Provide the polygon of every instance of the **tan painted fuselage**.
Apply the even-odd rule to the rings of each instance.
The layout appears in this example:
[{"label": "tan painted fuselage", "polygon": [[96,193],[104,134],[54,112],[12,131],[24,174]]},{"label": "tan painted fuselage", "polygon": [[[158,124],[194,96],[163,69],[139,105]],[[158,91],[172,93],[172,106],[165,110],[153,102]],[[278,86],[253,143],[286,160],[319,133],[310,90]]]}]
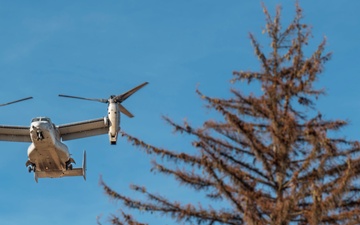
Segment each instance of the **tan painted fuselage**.
[{"label": "tan painted fuselage", "polygon": [[67,146],[60,141],[60,136],[59,132],[55,126],[48,118],[35,118],[39,121],[32,121],[30,128],[30,135],[32,142],[28,149],[28,156],[29,162],[35,165],[35,171],[43,171],[48,172],[53,175],[49,177],[60,177],[64,174],[62,172],[66,170],[66,164],[70,159],[70,155]]}]

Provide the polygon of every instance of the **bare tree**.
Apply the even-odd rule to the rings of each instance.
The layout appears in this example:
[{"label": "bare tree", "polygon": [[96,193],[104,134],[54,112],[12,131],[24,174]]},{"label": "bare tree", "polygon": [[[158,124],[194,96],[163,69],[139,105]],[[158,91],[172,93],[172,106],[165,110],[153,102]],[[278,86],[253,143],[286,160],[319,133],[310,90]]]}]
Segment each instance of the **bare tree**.
[{"label": "bare tree", "polygon": [[[173,162],[171,167],[154,161],[154,169],[163,174],[171,176],[197,191],[203,192],[211,200],[221,200],[227,203],[227,207],[217,210],[212,207],[170,201],[164,196],[148,193],[144,187],[132,186],[134,190],[147,196],[148,200],[140,201],[128,196],[121,195],[101,181],[103,187],[108,196],[123,203],[124,208],[160,213],[172,217],[175,221],[202,224],[266,224],[283,225],[292,223],[303,224],[360,224],[360,201],[358,192],[360,187],[358,178],[359,166],[359,142],[336,138],[334,132],[345,126],[348,122],[341,120],[327,120],[315,109],[315,103],[319,96],[324,95],[324,90],[315,88],[314,83],[323,71],[324,65],[330,58],[331,54],[324,52],[325,38],[311,55],[306,56],[304,50],[311,36],[311,28],[302,22],[302,10],[297,2],[295,17],[288,27],[283,28],[280,21],[281,8],[277,7],[275,16],[271,16],[266,7],[263,6],[266,22],[265,32],[271,41],[270,53],[266,54],[254,36],[250,33],[250,38],[261,67],[258,72],[248,71],[234,72],[232,82],[237,84],[244,80],[249,85],[260,84],[262,89],[253,94],[245,94],[236,89],[231,89],[232,97],[227,99],[209,97],[197,90],[198,95],[206,102],[208,107],[218,112],[223,118],[218,121],[208,120],[198,129],[186,123],[180,125],[168,118],[164,119],[178,132],[190,135],[196,139],[192,144],[196,150],[195,155],[156,147],[128,134],[122,133],[132,144],[149,153]],[[123,211],[122,215],[112,217],[112,224],[142,224]],[[179,163],[187,165],[184,170],[178,167]]]}]

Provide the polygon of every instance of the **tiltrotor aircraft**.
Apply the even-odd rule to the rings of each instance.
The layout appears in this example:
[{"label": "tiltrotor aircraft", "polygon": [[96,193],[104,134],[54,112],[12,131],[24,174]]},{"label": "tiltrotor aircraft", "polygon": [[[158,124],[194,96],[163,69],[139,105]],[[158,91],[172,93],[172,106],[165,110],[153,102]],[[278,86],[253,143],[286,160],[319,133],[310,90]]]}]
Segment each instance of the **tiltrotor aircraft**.
[{"label": "tiltrotor aircraft", "polygon": [[[99,99],[78,97],[66,95],[58,95],[61,97],[75,98],[85,100],[96,101],[108,104],[108,115],[103,118],[66,124],[57,126],[51,122],[50,118],[44,117],[37,117],[32,120],[30,126],[18,126],[0,125],[0,141],[23,142],[27,142],[31,143],[28,149],[28,160],[26,163],[29,172],[34,172],[35,181],[38,182],[38,178],[56,178],[68,176],[83,176],[86,181],[86,152],[83,153],[83,163],[82,168],[73,168],[74,159],[70,157],[68,147],[61,141],[65,141],[108,133],[110,144],[115,145],[117,140],[118,133],[120,129],[120,113],[123,113],[129,117],[134,117],[121,103],[141,88],[149,83],[146,82],[120,95],[113,95],[108,99]],[[29,97],[0,105],[3,106],[26,100],[33,98]]]}]

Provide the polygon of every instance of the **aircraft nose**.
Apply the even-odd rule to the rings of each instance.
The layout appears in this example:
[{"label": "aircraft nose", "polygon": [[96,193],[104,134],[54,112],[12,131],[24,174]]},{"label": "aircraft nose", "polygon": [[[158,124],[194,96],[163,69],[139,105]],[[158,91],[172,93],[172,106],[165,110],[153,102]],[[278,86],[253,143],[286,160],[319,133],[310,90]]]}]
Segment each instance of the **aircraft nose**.
[{"label": "aircraft nose", "polygon": [[33,122],[31,125],[31,129],[34,130],[34,129],[36,130],[40,130],[49,129],[49,125],[46,123],[44,123],[40,121],[38,122]]}]

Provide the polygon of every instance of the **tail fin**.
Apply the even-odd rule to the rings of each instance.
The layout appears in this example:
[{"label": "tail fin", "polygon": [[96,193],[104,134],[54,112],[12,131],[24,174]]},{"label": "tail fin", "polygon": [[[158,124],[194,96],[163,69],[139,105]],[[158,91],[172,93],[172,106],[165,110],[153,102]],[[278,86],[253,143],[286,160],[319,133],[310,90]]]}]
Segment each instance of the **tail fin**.
[{"label": "tail fin", "polygon": [[86,152],[84,149],[83,156],[82,170],[82,174],[85,181],[86,179],[86,169],[87,171],[86,164]]},{"label": "tail fin", "polygon": [[34,171],[34,178],[36,182],[37,184],[38,182],[38,175],[36,171]]}]

